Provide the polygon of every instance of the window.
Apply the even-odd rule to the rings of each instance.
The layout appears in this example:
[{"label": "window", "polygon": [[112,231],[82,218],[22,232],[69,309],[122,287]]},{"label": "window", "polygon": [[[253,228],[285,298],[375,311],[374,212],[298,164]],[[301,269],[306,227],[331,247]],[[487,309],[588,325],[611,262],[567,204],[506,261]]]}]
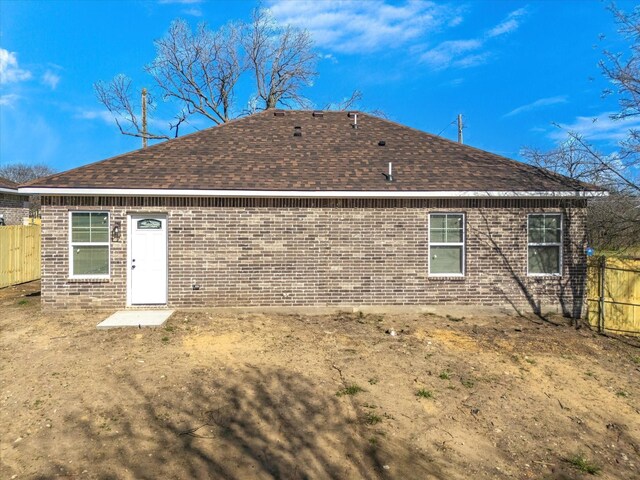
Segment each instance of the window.
[{"label": "window", "polygon": [[528,273],[531,275],[558,275],[561,273],[562,251],[562,214],[530,214],[528,217]]},{"label": "window", "polygon": [[152,229],[161,229],[162,227],[161,221],[160,221],[156,219],[142,219],[137,222],[137,229],[139,230]]},{"label": "window", "polygon": [[109,214],[105,212],[70,212],[70,276],[77,278],[109,278]]},{"label": "window", "polygon": [[464,231],[464,214],[430,214],[429,231],[429,274],[437,276],[464,276],[464,244],[465,240]]}]

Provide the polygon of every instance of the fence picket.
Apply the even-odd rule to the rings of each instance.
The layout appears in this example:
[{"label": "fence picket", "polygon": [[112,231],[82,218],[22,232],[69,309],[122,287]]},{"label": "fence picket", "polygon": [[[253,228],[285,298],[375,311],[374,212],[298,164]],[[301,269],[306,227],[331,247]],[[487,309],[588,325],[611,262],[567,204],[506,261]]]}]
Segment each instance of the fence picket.
[{"label": "fence picket", "polygon": [[39,279],[41,266],[41,249],[40,245],[41,235],[41,227],[37,225],[21,226],[6,226],[0,227],[0,288]]},{"label": "fence picket", "polygon": [[640,335],[640,258],[629,258],[601,257],[592,259],[588,266],[587,288],[588,320],[591,325],[597,328],[599,332],[608,332]]}]

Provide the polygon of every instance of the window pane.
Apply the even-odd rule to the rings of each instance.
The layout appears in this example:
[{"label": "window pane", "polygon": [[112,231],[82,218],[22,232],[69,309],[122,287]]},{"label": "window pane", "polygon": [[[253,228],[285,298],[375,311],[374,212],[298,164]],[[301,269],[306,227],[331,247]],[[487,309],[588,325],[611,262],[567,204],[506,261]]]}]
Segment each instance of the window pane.
[{"label": "window pane", "polygon": [[154,219],[142,219],[144,220],[139,220],[137,223],[137,227],[139,230],[148,229],[161,229],[162,225],[161,221]]},{"label": "window pane", "polygon": [[545,229],[559,229],[560,227],[560,216],[558,215],[547,215],[544,217],[544,221]]},{"label": "window pane", "polygon": [[432,227],[430,234],[430,241],[433,242],[445,242],[446,240],[446,231],[443,229],[436,229],[435,231]]},{"label": "window pane", "polygon": [[90,242],[90,230],[87,228],[73,228],[72,231],[72,241],[75,242]]},{"label": "window pane", "polygon": [[446,222],[447,228],[452,229],[461,229],[462,227],[462,215],[447,215],[447,219]]},{"label": "window pane", "polygon": [[431,247],[431,260],[430,272],[433,274],[462,274],[462,247],[451,247],[438,246],[434,247]]},{"label": "window pane", "polygon": [[74,212],[71,219],[72,227],[72,242],[109,242],[108,213],[100,212]]},{"label": "window pane", "polygon": [[106,275],[109,273],[108,268],[109,264],[108,251],[108,246],[78,246],[73,248],[73,275]]},{"label": "window pane", "polygon": [[88,228],[90,225],[90,213],[74,212],[72,215],[72,229],[79,228],[77,227],[83,228],[81,227]]},{"label": "window pane", "polygon": [[533,247],[529,247],[529,273],[538,274],[549,274],[560,273],[560,251],[558,246],[537,246]]},{"label": "window pane", "polygon": [[91,213],[91,226],[94,227],[101,227],[106,228],[108,225],[108,213],[98,212],[94,213]]},{"label": "window pane", "polygon": [[529,218],[529,229],[539,229],[543,228],[544,222],[544,217],[541,215],[531,215],[527,218]]},{"label": "window pane", "polygon": [[462,243],[463,239],[462,229],[451,229],[447,231],[447,242],[458,242]]},{"label": "window pane", "polygon": [[104,228],[96,229],[97,228],[92,228],[91,233],[91,242],[109,242],[108,229]]},{"label": "window pane", "polygon": [[544,242],[549,243],[560,243],[560,239],[561,235],[560,230],[552,229],[547,229],[544,233]]},{"label": "window pane", "polygon": [[545,241],[544,230],[535,228],[533,229],[529,228],[529,237],[528,239],[530,243],[542,243]]},{"label": "window pane", "polygon": [[446,217],[443,215],[431,215],[430,219],[431,221],[431,229],[442,229],[446,227]]}]

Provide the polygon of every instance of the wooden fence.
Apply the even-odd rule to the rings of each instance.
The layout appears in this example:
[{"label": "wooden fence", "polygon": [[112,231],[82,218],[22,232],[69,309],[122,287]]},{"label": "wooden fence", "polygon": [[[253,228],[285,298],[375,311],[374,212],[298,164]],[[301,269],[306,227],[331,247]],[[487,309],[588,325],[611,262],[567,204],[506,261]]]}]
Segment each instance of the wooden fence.
[{"label": "wooden fence", "polygon": [[33,280],[39,279],[41,272],[41,225],[30,225],[28,226],[6,226],[0,227],[0,288]]},{"label": "wooden fence", "polygon": [[591,258],[588,267],[587,289],[588,317],[589,324],[600,332],[609,332],[634,335],[640,335],[640,258],[619,258],[602,256]]}]

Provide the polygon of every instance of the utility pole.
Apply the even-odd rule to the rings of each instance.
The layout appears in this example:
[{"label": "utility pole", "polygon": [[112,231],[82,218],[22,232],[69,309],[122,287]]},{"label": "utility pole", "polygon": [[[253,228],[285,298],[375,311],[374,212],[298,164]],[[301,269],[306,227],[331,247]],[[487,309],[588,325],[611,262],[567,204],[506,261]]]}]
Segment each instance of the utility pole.
[{"label": "utility pole", "polygon": [[142,144],[143,148],[147,148],[147,89],[143,87],[142,92]]},{"label": "utility pole", "polygon": [[458,132],[458,143],[463,144],[463,125],[462,114],[458,114],[457,120]]}]

